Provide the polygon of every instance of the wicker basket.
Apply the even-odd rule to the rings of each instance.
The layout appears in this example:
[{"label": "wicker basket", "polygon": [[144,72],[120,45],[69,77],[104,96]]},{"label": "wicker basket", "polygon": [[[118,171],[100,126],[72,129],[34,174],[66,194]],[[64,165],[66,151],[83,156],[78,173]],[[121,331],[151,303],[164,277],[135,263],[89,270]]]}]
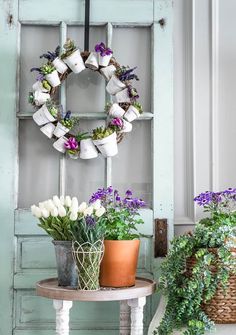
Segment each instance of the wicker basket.
[{"label": "wicker basket", "polygon": [[[228,286],[225,292],[221,286],[218,287],[214,296],[211,300],[206,303],[202,304],[202,308],[209,318],[217,324],[229,324],[236,323],[236,275],[231,274],[229,278]],[[191,270],[196,262],[195,257],[192,257],[187,260],[187,276],[191,275]],[[216,273],[216,267],[212,266],[211,271]],[[216,253],[217,249],[210,249],[211,252]],[[236,256],[235,250],[231,250],[235,258]]]}]

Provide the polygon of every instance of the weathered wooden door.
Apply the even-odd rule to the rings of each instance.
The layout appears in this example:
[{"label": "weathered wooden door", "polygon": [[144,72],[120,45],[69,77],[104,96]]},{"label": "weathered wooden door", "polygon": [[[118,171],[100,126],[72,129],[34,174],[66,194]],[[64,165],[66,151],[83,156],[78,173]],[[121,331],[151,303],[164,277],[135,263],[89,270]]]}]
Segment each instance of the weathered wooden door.
[{"label": "weathered wooden door", "polygon": [[[90,50],[97,42],[106,41],[111,46],[118,61],[123,65],[137,66],[140,79],[136,86],[140,94],[144,110],[143,116],[134,123],[133,130],[119,146],[119,155],[112,160],[101,157],[90,161],[74,161],[63,158],[52,148],[52,144],[39,130],[32,120],[32,108],[27,102],[27,95],[34,81],[33,75],[28,70],[39,63],[39,55],[43,52],[63,43],[68,36],[74,39],[79,46],[83,47],[84,0],[40,0],[0,0],[0,58],[1,62],[0,83],[1,106],[0,111],[1,146],[0,169],[0,218],[1,224],[0,247],[0,335],[49,335],[55,332],[54,312],[51,301],[35,296],[35,282],[41,279],[55,276],[55,261],[53,247],[50,240],[38,227],[29,210],[30,205],[50,197],[55,194],[64,194],[77,195],[80,200],[86,199],[97,187],[111,184],[121,190],[132,188],[136,194],[146,200],[149,208],[141,212],[146,222],[142,230],[148,237],[142,240],[139,264],[139,275],[152,278],[156,272],[153,254],[153,220],[158,217],[166,217],[169,222],[169,235],[172,235],[173,142],[172,73],[172,0],[91,0],[91,13]],[[106,99],[105,82],[95,74],[85,71],[82,75],[70,77],[60,91],[61,102],[65,108],[79,114],[84,129],[88,129],[104,123],[105,117],[103,110]],[[71,334],[118,334],[119,318],[119,303],[75,303],[71,313]],[[146,328],[156,307],[156,298],[151,298],[147,301],[145,316]]]}]

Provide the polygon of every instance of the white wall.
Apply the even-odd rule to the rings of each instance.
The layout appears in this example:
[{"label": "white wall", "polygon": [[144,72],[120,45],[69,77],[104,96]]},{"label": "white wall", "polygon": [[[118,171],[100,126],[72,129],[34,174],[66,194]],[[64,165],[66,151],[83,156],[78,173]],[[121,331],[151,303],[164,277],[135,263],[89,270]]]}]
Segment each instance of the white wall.
[{"label": "white wall", "polygon": [[231,186],[236,186],[236,156],[235,152],[236,122],[236,0],[174,0],[174,14],[175,18],[174,39],[174,81],[175,105],[175,230],[178,234],[193,227],[194,222],[201,216],[201,211],[193,205],[193,197],[199,193],[208,190],[221,190]]}]

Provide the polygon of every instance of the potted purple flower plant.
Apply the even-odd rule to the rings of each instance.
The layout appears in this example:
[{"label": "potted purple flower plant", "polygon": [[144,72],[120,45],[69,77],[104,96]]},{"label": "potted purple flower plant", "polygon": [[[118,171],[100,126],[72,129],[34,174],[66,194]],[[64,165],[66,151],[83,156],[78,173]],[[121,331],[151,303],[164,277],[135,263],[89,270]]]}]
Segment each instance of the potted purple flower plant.
[{"label": "potted purple flower plant", "polygon": [[117,132],[124,133],[124,132],[128,132],[132,131],[132,124],[125,120],[120,118],[113,118],[109,123],[109,127]]},{"label": "potted purple flower plant", "polygon": [[68,68],[66,64],[61,60],[59,56],[60,54],[60,46],[57,46],[57,47],[54,52],[46,51],[48,52],[43,54],[39,57],[42,58],[44,58],[48,60],[48,62],[53,64],[53,65],[60,74],[62,74],[66,72]]},{"label": "potted purple flower plant", "polygon": [[143,220],[139,218],[139,209],[145,207],[145,202],[137,197],[133,197],[131,190],[127,190],[125,196],[122,198],[117,190],[113,190],[112,185],[106,189],[105,188],[99,189],[90,197],[90,204],[94,204],[99,200],[106,211],[102,217],[102,222],[105,228],[105,241],[104,239],[105,250],[104,257],[101,264],[100,273],[100,286],[117,287],[131,286],[135,284],[135,279],[138,257],[140,243],[139,239],[140,235],[137,230],[137,225],[143,223]]},{"label": "potted purple flower plant", "polygon": [[99,65],[104,67],[108,66],[109,63],[112,56],[113,52],[110,48],[106,47],[104,43],[102,42],[95,46],[95,50],[98,55],[98,61]]},{"label": "potted purple flower plant", "polygon": [[69,139],[65,142],[64,147],[65,145],[66,152],[70,158],[74,159],[78,159],[79,155],[79,145],[75,137],[69,137]]}]

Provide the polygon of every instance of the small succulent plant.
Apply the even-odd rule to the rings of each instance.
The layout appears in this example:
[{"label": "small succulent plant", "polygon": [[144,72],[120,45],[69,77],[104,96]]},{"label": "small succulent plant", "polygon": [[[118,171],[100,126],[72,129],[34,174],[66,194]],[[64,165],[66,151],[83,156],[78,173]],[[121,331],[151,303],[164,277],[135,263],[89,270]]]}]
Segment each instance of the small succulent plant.
[{"label": "small succulent plant", "polygon": [[61,59],[67,58],[69,56],[75,51],[77,50],[77,48],[74,42],[74,41],[69,38],[68,38],[63,46],[64,50],[64,51],[61,56]]},{"label": "small succulent plant", "polygon": [[77,124],[79,123],[79,118],[77,117],[71,117],[71,111],[68,111],[63,119],[60,120],[61,124],[65,126],[66,128],[71,129]]},{"label": "small succulent plant", "polygon": [[143,109],[142,105],[138,102],[134,102],[132,105],[138,110],[140,114],[143,113]]},{"label": "small succulent plant", "polygon": [[92,139],[95,140],[99,140],[109,136],[115,131],[109,127],[97,127],[97,128],[93,130]]},{"label": "small succulent plant", "polygon": [[56,105],[55,104],[53,101],[54,100],[49,99],[48,101],[47,99],[46,105],[48,110],[52,116],[56,118],[57,117],[59,112],[60,112],[60,107],[59,107]]}]

